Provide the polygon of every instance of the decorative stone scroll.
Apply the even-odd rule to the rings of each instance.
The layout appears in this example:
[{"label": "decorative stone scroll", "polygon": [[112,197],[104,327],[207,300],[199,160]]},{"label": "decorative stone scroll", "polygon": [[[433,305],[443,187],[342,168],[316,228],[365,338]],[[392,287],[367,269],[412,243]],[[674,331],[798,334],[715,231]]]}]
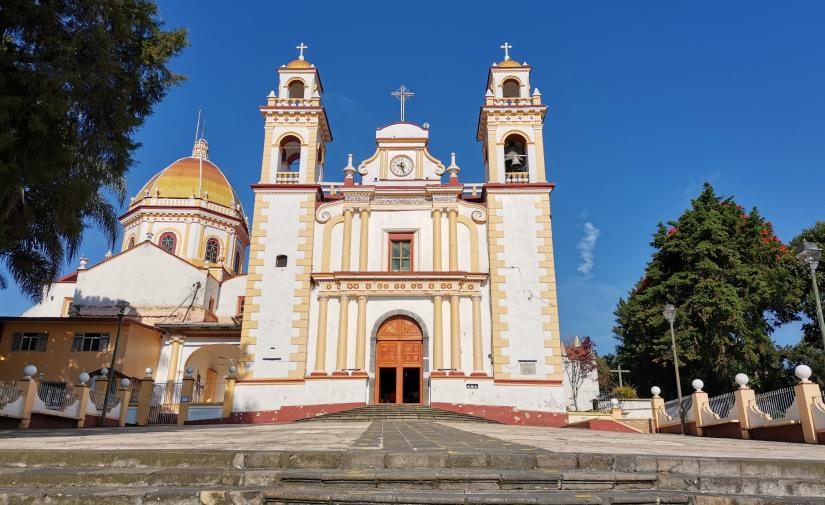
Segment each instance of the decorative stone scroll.
[{"label": "decorative stone scroll", "polygon": [[331,276],[313,276],[319,291],[319,296],[338,296],[342,295],[355,296],[361,295],[372,296],[417,296],[426,297],[438,295],[447,296],[453,295],[464,296],[480,296],[482,284],[487,279],[485,274],[474,274],[465,276],[457,276],[452,278],[434,277],[395,277],[379,278],[356,277],[342,278]]}]

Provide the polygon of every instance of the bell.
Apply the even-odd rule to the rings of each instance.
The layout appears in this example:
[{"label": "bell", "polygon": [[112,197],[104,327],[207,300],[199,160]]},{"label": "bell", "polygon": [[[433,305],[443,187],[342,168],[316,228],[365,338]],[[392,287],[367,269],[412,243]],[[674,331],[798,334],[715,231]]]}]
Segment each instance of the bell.
[{"label": "bell", "polygon": [[505,155],[505,160],[510,162],[510,164],[514,166],[517,165],[521,165],[522,163],[520,160],[521,155],[515,150],[509,150]]}]

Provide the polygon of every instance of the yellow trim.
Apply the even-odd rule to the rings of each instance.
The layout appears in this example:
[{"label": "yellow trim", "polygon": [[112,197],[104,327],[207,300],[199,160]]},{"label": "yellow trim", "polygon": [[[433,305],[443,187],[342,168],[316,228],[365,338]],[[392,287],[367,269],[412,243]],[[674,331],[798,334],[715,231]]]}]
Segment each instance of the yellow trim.
[{"label": "yellow trim", "polygon": [[460,328],[460,314],[459,307],[460,299],[458,295],[450,295],[450,302],[451,324],[451,368],[454,370],[461,370]]},{"label": "yellow trim", "polygon": [[451,207],[448,211],[449,241],[449,271],[458,271],[458,260],[457,227],[457,210]]},{"label": "yellow trim", "polygon": [[349,298],[346,294],[339,297],[339,311],[338,336],[336,362],[336,371],[340,371],[347,368],[347,351]]},{"label": "yellow trim", "polygon": [[478,272],[480,268],[479,253],[479,241],[477,224],[467,217],[459,214],[457,217],[458,222],[466,226],[470,234],[470,256],[471,262],[470,271],[474,272]]},{"label": "yellow trim", "polygon": [[326,372],[326,351],[327,329],[327,317],[328,296],[318,296],[319,307],[318,320],[316,334],[316,343],[315,372],[319,373]]},{"label": "yellow trim", "polygon": [[343,208],[344,222],[342,253],[341,270],[346,271],[350,271],[350,269],[352,238],[352,218],[353,210],[350,208]]},{"label": "yellow trim", "polygon": [[369,221],[370,209],[361,209],[359,216],[360,220],[359,253],[359,271],[364,271],[368,270],[368,255]]},{"label": "yellow trim", "polygon": [[492,344],[492,353],[494,357],[494,367],[493,374],[496,379],[505,379],[510,377],[508,370],[510,363],[510,357],[503,352],[509,346],[509,340],[503,337],[508,328],[507,318],[506,294],[504,287],[506,280],[503,270],[505,263],[504,259],[503,230],[503,219],[501,215],[502,203],[497,199],[495,194],[488,194],[488,245],[490,269],[491,336]]},{"label": "yellow trim", "polygon": [[434,339],[433,346],[434,350],[433,363],[433,371],[441,370],[444,368],[443,363],[443,310],[442,305],[443,297],[440,295],[434,295],[433,300],[434,316],[433,320],[434,332]]},{"label": "yellow trim", "polygon": [[[540,291],[539,296],[545,303],[542,308],[543,330],[550,334],[544,342],[544,348],[549,351],[545,356],[545,364],[552,366],[554,370],[545,377],[551,380],[561,380],[563,371],[560,363],[561,349],[559,319],[554,262],[554,255],[552,239],[552,226],[551,219],[537,219],[537,230],[536,234],[539,241],[538,255],[540,264],[545,271],[545,275],[541,275],[539,281],[547,287]],[[550,217],[550,207],[549,194],[542,194],[535,204],[539,217]]]},{"label": "yellow trim", "polygon": [[363,295],[359,295],[357,298],[357,327],[356,338],[355,361],[355,367],[361,371],[366,373],[365,364],[366,332],[366,309],[367,297]]},{"label": "yellow trim", "polygon": [[184,231],[184,252],[183,256],[190,257],[189,250],[190,252],[189,241],[191,224],[191,220],[187,220]]},{"label": "yellow trim", "polygon": [[180,358],[180,354],[182,346],[182,341],[178,338],[172,338],[170,344],[171,342],[171,353],[167,373],[167,378],[168,382],[174,382],[176,378],[178,366]]},{"label": "yellow trim", "polygon": [[344,221],[344,215],[338,215],[328,220],[323,229],[322,250],[321,270],[327,272],[331,270],[330,263],[331,265],[331,237],[334,226]]},{"label": "yellow trim", "polygon": [[433,227],[433,271],[442,271],[442,246],[441,242],[442,238],[441,233],[441,220],[442,218],[440,209],[432,209]]},{"label": "yellow trim", "polygon": [[473,372],[475,373],[484,372],[483,357],[482,331],[481,328],[481,295],[475,295],[471,297],[472,304],[473,324]]},{"label": "yellow trim", "polygon": [[[534,128],[534,147],[536,166],[536,182],[546,182],[546,170],[543,145],[543,133],[541,125]],[[549,210],[549,203],[548,208]]]}]

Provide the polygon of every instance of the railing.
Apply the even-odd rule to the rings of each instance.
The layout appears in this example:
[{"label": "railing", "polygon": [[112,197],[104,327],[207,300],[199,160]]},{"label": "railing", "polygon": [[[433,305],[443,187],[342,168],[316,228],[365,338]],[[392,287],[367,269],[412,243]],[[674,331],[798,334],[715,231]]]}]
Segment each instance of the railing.
[{"label": "railing", "polygon": [[505,175],[505,183],[525,183],[529,182],[529,172],[506,172]]},{"label": "railing", "polygon": [[44,404],[46,409],[62,412],[69,406],[73,404],[77,401],[77,396],[69,389],[67,384],[63,382],[40,382],[37,387],[37,394],[39,398]]},{"label": "railing", "polygon": [[[90,390],[89,393],[90,401],[94,404],[96,412],[102,412],[105,399],[106,395],[105,391],[100,391]],[[107,406],[107,410],[106,414],[109,414],[112,410],[112,409],[118,405],[119,400],[115,394],[110,394]]]},{"label": "railing", "polygon": [[280,98],[276,96],[269,96],[267,99],[267,106],[282,106],[303,107],[320,106],[320,98],[312,98],[308,99],[302,98]]},{"label": "railing", "polygon": [[299,183],[299,172],[276,172],[276,178],[275,176],[276,183],[281,184],[295,184]]},{"label": "railing", "polygon": [[781,389],[756,395],[754,400],[759,410],[766,414],[770,415],[773,420],[781,419],[785,418],[787,411],[794,402],[795,396],[793,387],[787,387]]},{"label": "railing", "polygon": [[0,408],[1,408],[10,403],[17,401],[20,397],[23,394],[18,385],[15,381],[0,381]]},{"label": "railing", "polygon": [[154,384],[153,389],[148,422],[151,424],[176,424],[180,407],[182,382],[164,382]]},{"label": "railing", "polygon": [[223,381],[218,382],[212,382],[196,384],[193,391],[192,402],[195,403],[223,403],[224,386],[225,382]]},{"label": "railing", "polygon": [[[679,404],[679,399],[675,399],[664,403],[665,413],[673,419],[680,419]],[[692,406],[692,396],[685,396],[682,400],[682,406],[686,417],[688,412]]]},{"label": "railing", "polygon": [[730,412],[735,404],[735,392],[729,392],[709,399],[709,409],[723,419],[729,417]]},{"label": "railing", "polygon": [[487,104],[497,106],[518,106],[531,105],[535,104],[533,97],[509,97],[507,98],[496,98],[488,99]]},{"label": "railing", "polygon": [[129,405],[137,405],[138,403],[141,385],[141,381],[132,379],[130,386],[130,394]]}]

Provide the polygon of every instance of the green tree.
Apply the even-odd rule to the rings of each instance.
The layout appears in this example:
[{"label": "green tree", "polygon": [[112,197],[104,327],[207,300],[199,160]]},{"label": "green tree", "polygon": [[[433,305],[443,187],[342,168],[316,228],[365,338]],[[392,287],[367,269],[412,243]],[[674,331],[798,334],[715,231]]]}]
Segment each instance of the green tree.
[{"label": "green tree", "polygon": [[[54,280],[65,261],[76,255],[85,227],[97,224],[113,243],[117,233],[117,215],[107,196],[112,196],[122,202],[125,195],[125,175],[132,162],[132,153],[138,146],[131,137],[171,86],[183,78],[167,69],[168,61],[186,46],[186,32],[182,29],[163,32],[156,5],[150,0],[97,1],[93,0],[6,0],[0,8],[0,162],[0,259],[23,292],[38,300],[43,286]],[[8,281],[0,276],[0,288],[5,288]]]},{"label": "green tree", "polygon": [[802,287],[792,265],[795,259],[789,249],[776,238],[771,225],[754,208],[749,214],[731,198],[718,197],[708,183],[677,221],[659,224],[651,244],[654,252],[643,277],[625,299],[620,299],[615,313],[617,322],[614,331],[619,341],[616,357],[630,368],[630,381],[644,391],[657,384],[670,398],[676,394],[669,327],[662,314],[665,303],[673,303],[677,308],[675,327],[682,382],[688,393],[691,379],[701,378],[711,394],[730,391],[736,373],[747,372],[756,388],[774,384],[781,368],[777,350],[771,338],[772,332],[780,325],[795,319]]}]

